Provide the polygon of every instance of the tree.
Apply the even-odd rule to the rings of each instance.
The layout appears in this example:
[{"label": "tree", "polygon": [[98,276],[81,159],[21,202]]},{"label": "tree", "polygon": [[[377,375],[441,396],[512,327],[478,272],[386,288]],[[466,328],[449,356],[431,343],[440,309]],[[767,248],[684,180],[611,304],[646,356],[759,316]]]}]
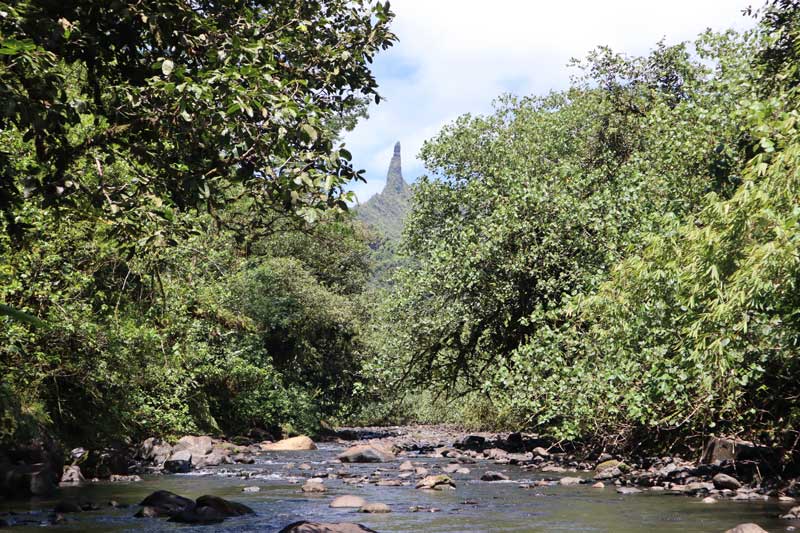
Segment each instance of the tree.
[{"label": "tree", "polygon": [[541,333],[566,323],[561,311],[573,296],[593,291],[614,264],[642,245],[645,234],[669,225],[663,214],[680,217],[697,210],[705,194],[712,190],[728,196],[735,186],[726,170],[741,161],[740,132],[742,117],[735,112],[746,89],[750,39],[732,34],[706,34],[697,40],[694,59],[689,45],[659,46],[646,58],[628,58],[600,48],[589,56],[570,90],[540,98],[503,97],[490,117],[463,116],[423,146],[422,156],[432,175],[417,182],[413,208],[404,237],[407,253],[419,261],[403,272],[387,310],[386,357],[400,355],[407,376],[420,383],[488,390],[527,366],[524,358],[514,358],[514,352]]},{"label": "tree", "polygon": [[45,206],[80,206],[119,221],[119,230],[131,232],[150,218],[170,219],[172,210],[203,209],[215,213],[227,203],[245,200],[253,228],[271,222],[266,214],[276,207],[314,219],[320,210],[346,207],[342,197],[344,183],[362,176],[351,167],[349,152],[332,144],[337,132],[331,129],[350,113],[362,113],[363,97],[379,98],[369,64],[377,52],[390,46],[394,39],[388,28],[392,15],[387,3],[367,1],[205,1],[165,0],[156,2],[27,0],[0,5],[0,129],[16,131],[23,140],[23,153],[0,152],[0,204],[11,232],[23,229],[11,212],[23,196],[39,198]]}]

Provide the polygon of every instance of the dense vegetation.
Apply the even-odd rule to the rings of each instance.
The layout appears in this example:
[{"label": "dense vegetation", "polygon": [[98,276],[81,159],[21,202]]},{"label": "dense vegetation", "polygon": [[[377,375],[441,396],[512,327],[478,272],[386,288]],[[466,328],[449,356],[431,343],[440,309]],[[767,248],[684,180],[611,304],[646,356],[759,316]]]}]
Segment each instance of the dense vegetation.
[{"label": "dense vegetation", "polygon": [[[0,4],[0,401],[2,442],[23,440],[46,428],[75,443],[192,432],[313,431],[322,419],[451,421],[535,429],[563,437],[629,444],[716,433],[739,434],[795,448],[800,417],[800,290],[800,1],[773,0],[761,11],[754,32],[703,33],[694,43],[658,44],[646,57],[629,57],[601,47],[574,65],[578,72],[568,90],[539,97],[502,96],[490,116],[462,116],[425,144],[421,154],[429,171],[409,193],[397,165],[388,228],[378,212],[369,231],[346,212],[348,181],[361,178],[337,138],[364,115],[366,99],[380,100],[368,63],[393,42],[388,3],[342,0],[311,2],[112,2],[27,0]],[[375,284],[375,233],[388,235],[391,247],[377,247],[380,284]],[[408,202],[412,205],[399,246],[392,239]]]},{"label": "dense vegetation", "polygon": [[321,417],[338,412],[352,391],[360,356],[355,298],[368,278],[365,237],[345,214],[346,183],[362,177],[350,165],[350,154],[336,143],[340,131],[363,113],[366,98],[379,99],[369,65],[374,55],[391,44],[389,3],[338,1],[115,2],[30,0],[0,4],[0,303],[0,371],[1,440],[22,441],[45,427],[76,443],[202,431],[237,433],[256,427],[313,430]]},{"label": "dense vegetation", "polygon": [[463,116],[426,144],[421,154],[432,176],[419,180],[404,238],[405,252],[418,260],[400,273],[394,294],[385,306],[373,369],[379,380],[378,391],[396,382],[413,383],[436,394],[449,390],[459,408],[477,412],[484,423],[538,428],[566,437],[596,437],[631,444],[641,436],[654,440],[666,432],[700,436],[709,432],[745,434],[794,447],[798,439],[798,282],[800,278],[798,75],[800,56],[800,3],[782,0],[766,6],[757,32],[701,35],[696,42],[669,46],[660,43],[647,57],[630,58],[601,47],[576,65],[580,69],[569,90],[540,97],[502,97],[492,116]]}]

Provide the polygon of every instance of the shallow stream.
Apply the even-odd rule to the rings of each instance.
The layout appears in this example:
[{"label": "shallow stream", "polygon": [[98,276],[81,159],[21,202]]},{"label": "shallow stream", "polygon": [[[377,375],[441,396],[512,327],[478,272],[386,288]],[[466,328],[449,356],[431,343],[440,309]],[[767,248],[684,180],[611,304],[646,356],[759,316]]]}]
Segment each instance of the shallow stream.
[{"label": "shallow stream", "polygon": [[[94,502],[100,506],[100,510],[65,515],[66,523],[45,528],[53,530],[94,532],[105,531],[153,532],[157,531],[248,532],[252,531],[275,532],[297,520],[332,522],[358,522],[380,532],[575,532],[720,533],[740,523],[754,522],[771,532],[786,531],[791,524],[776,517],[787,508],[766,502],[721,501],[705,505],[699,498],[650,492],[626,495],[617,494],[613,486],[595,490],[588,485],[522,488],[521,484],[543,478],[582,475],[525,472],[514,466],[482,462],[466,465],[472,471],[467,475],[452,474],[458,486],[454,491],[424,491],[408,486],[347,485],[340,479],[325,479],[326,493],[306,494],[299,490],[305,478],[327,471],[332,473],[343,469],[343,465],[330,462],[342,448],[332,444],[324,444],[316,451],[262,453],[254,465],[226,465],[190,474],[147,476],[139,483],[97,483],[61,489],[54,498],[0,503],[0,513],[14,511],[13,520],[18,524],[9,531],[41,531],[52,515],[53,506],[59,501]],[[209,494],[241,502],[253,508],[256,514],[209,526],[190,526],[170,523],[162,519],[132,517],[139,508],[136,504],[153,491],[162,489],[193,498]],[[422,463],[429,469],[446,465],[449,460],[410,455],[393,463],[352,465],[348,468],[355,474],[372,475],[377,468],[383,470],[382,479],[397,479],[399,462],[406,459]],[[388,504],[393,510],[388,514],[363,514],[354,509],[333,509],[328,506],[334,497],[346,494],[359,495],[369,501]],[[506,482],[482,482],[479,477],[487,470],[503,472],[512,479]],[[259,486],[261,491],[253,493],[241,492],[245,486]],[[439,512],[413,511],[415,507],[440,508]],[[313,469],[302,471],[296,467],[303,463],[309,463]],[[108,505],[110,499],[128,507],[114,508]]]}]

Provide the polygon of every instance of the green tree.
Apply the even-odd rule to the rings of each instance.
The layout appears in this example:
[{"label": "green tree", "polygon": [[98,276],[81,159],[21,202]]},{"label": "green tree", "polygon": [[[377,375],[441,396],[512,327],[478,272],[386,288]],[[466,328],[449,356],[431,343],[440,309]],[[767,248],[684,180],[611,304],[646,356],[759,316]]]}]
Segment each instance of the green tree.
[{"label": "green tree", "polygon": [[[225,204],[247,198],[251,226],[265,225],[264,212],[277,205],[313,220],[320,209],[343,206],[343,185],[360,175],[352,169],[349,152],[334,146],[336,119],[362,111],[364,96],[379,99],[369,65],[374,55],[395,40],[387,28],[392,16],[387,3],[365,1],[191,2],[171,0],[156,3],[30,0],[0,4],[0,128],[16,130],[30,155],[23,169],[15,160],[17,153],[2,152],[0,174],[3,178],[0,202],[11,231],[19,229],[10,210],[24,195],[41,199],[44,205],[80,205],[83,210],[100,210],[109,218],[125,217],[120,230],[130,230],[149,216],[168,217],[166,209],[204,208],[213,214]],[[115,162],[123,161],[129,172],[115,172]]]},{"label": "green tree", "polygon": [[423,147],[422,156],[433,176],[419,179],[403,243],[408,254],[419,261],[403,272],[386,311],[388,321],[384,352],[389,359],[400,353],[404,372],[418,383],[455,384],[478,390],[493,386],[496,377],[517,372],[520,363],[512,354],[539,332],[558,327],[566,320],[559,314],[570,297],[594,290],[615,263],[642,245],[645,234],[665,227],[664,212],[679,218],[698,209],[704,195],[713,190],[724,196],[734,189],[736,178],[725,171],[741,162],[741,114],[736,112],[747,89],[751,39],[731,33],[703,35],[692,47],[686,44],[669,47],[661,44],[647,57],[628,58],[601,48],[589,55],[570,90],[540,98],[502,97],[493,115],[482,117],[463,116]]}]

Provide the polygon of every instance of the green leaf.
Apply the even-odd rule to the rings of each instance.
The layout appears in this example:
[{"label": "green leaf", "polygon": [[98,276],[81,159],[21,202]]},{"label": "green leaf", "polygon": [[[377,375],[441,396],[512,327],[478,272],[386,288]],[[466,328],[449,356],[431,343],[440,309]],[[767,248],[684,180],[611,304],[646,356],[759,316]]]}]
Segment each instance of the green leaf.
[{"label": "green leaf", "polygon": [[9,317],[14,320],[38,327],[44,326],[44,322],[34,316],[4,304],[0,304],[0,315],[4,315]]}]

